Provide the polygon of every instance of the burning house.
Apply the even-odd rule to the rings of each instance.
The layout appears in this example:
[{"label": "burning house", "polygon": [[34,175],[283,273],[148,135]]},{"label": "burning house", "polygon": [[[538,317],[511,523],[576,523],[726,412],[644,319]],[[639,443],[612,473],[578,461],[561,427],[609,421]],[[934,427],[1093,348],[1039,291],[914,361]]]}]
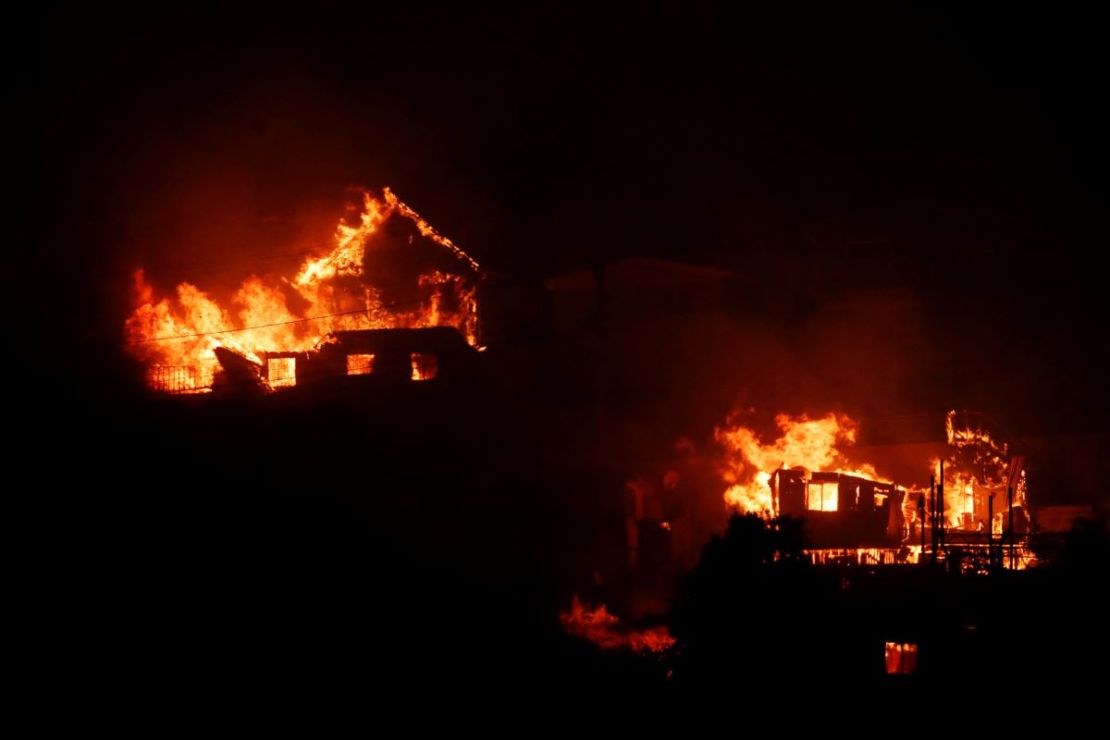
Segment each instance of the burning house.
[{"label": "burning house", "polygon": [[216,375],[213,390],[229,389],[238,392],[263,392],[349,378],[348,382],[395,386],[453,377],[466,373],[472,365],[476,351],[453,327],[429,327],[417,329],[372,329],[329,332],[313,350],[299,352],[281,351],[263,351],[258,353],[262,361],[257,363],[234,351],[221,347],[213,350],[222,371]]},{"label": "burning house", "polygon": [[336,229],[331,249],[306,257],[293,276],[249,276],[225,303],[186,282],[177,286],[176,299],[156,297],[141,269],[135,276],[139,304],[125,324],[129,353],[145,365],[148,385],[155,390],[172,393],[204,393],[227,387],[275,390],[297,385],[300,381],[349,375],[372,375],[378,378],[426,380],[451,367],[479,342],[477,288],[481,275],[478,263],[386,188],[380,197],[361,189]]},{"label": "burning house", "polygon": [[807,519],[814,545],[824,548],[884,547],[900,541],[905,532],[900,508],[906,492],[893,484],[840,472],[810,472],[803,469],[775,470],[770,482],[773,509],[780,515],[800,517]]},{"label": "burning house", "polygon": [[[817,564],[884,565],[941,562],[957,570],[984,572],[993,568],[1024,568],[1032,561],[1027,539],[1031,530],[1023,456],[1008,455],[1008,448],[984,430],[982,415],[951,412],[946,417],[946,442],[936,460],[921,460],[917,478],[901,484],[879,473],[875,465],[852,459],[859,425],[845,415],[831,414],[818,418],[777,416],[778,438],[768,441],[736,416],[715,431],[723,456],[716,462],[727,510],[769,518],[787,516],[804,521],[808,557]],[[628,484],[628,559],[634,569],[659,571],[668,558],[683,560],[683,542],[689,528],[676,492],[690,472],[676,467],[663,473],[658,485],[641,477]],[[661,580],[644,574],[638,581],[647,585]]]},{"label": "burning house", "polygon": [[276,387],[350,376],[391,383],[420,382],[464,372],[477,352],[455,328],[439,326],[419,329],[380,329],[330,332],[312,352],[263,352],[260,373],[271,387]]},{"label": "burning house", "polygon": [[[933,560],[974,571],[1028,562],[1020,537],[1028,530],[1024,463],[988,433],[975,415],[949,413],[945,449],[933,465],[923,458],[914,476],[885,476],[881,464],[853,459],[859,425],[845,414],[776,416],[777,436],[755,429],[743,415],[735,414],[713,432],[718,451],[709,454],[684,440],[660,469],[625,483],[623,502],[610,485],[646,447],[653,430],[697,426],[703,411],[734,391],[719,379],[722,366],[750,372],[768,353],[749,352],[746,367],[733,348],[754,346],[728,318],[731,297],[745,281],[731,270],[636,258],[549,279],[544,297],[547,339],[517,350],[498,348],[496,361],[539,386],[558,389],[556,410],[536,409],[561,423],[535,425],[546,430],[539,447],[558,463],[560,504],[579,531],[592,532],[587,560],[599,589],[626,579],[617,609],[635,619],[662,612],[674,576],[696,563],[703,545],[731,511],[804,520],[810,560],[825,565],[902,565]],[[224,302],[185,282],[177,287],[176,298],[157,298],[141,272],[136,276],[140,303],[126,323],[130,353],[146,366],[148,384],[157,391],[192,394],[227,391],[295,399],[323,387],[348,396],[367,389],[430,388],[468,374],[480,355],[478,287],[485,277],[475,261],[386,189],[380,198],[364,190],[337,227],[331,250],[307,257],[291,277],[251,276]],[[664,632],[617,629],[614,615],[576,603],[563,621],[568,628],[606,643],[660,651],[670,644]],[[916,644],[897,642],[887,649],[886,664],[894,673],[915,670]],[[581,501],[562,489],[579,489]],[[678,400],[668,391],[685,389]]]}]

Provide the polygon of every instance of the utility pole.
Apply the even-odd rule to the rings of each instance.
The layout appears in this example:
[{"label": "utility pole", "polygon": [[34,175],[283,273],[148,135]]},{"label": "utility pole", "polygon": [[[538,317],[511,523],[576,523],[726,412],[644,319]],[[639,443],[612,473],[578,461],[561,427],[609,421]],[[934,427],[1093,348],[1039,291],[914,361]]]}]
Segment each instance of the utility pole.
[{"label": "utility pole", "polygon": [[924,562],[925,555],[926,519],[926,493],[922,490],[919,500],[919,525],[921,529],[921,548],[920,561]]},{"label": "utility pole", "polygon": [[987,533],[988,557],[989,571],[994,573],[994,565],[995,561],[993,547],[993,503],[994,493],[990,492],[988,499],[988,518]]},{"label": "utility pole", "polygon": [[936,493],[936,482],[935,475],[930,475],[930,535],[932,547],[933,563],[936,564],[938,559],[937,548],[937,516]]},{"label": "utility pole", "polygon": [[1012,570],[1016,568],[1014,541],[1015,534],[1014,529],[1013,498],[1013,487],[1011,484],[1008,488],[1008,508],[1009,530],[1009,551],[1010,569]]},{"label": "utility pole", "polygon": [[939,465],[939,481],[937,489],[938,511],[938,550],[944,546],[945,513],[944,488],[944,462],[942,458]]}]

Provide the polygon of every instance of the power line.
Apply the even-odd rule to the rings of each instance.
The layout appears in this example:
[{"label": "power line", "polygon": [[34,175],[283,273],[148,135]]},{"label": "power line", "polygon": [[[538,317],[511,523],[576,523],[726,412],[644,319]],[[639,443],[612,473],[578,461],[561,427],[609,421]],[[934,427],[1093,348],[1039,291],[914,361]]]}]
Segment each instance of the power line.
[{"label": "power line", "polygon": [[258,329],[276,327],[341,316],[368,313],[368,309],[337,313],[273,323],[225,330],[180,335],[157,337],[135,341],[129,344],[139,344],[163,341],[168,341],[234,333]]},{"label": "power line", "polygon": [[[132,345],[164,341],[170,341],[242,332],[258,329],[277,327],[336,317],[361,314],[369,314],[371,309],[356,310],[329,314],[286,321],[225,330],[169,336],[156,337],[134,341],[127,344]],[[398,302],[381,307],[388,308],[425,302],[420,299],[410,301]]]}]

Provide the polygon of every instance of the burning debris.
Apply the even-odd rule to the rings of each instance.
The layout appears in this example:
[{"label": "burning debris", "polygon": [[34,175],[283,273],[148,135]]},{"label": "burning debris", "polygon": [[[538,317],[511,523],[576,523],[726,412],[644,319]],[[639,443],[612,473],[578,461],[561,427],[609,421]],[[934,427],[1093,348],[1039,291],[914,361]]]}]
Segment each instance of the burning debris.
[{"label": "burning debris", "polygon": [[980,413],[949,411],[946,418],[947,455],[944,461],[933,461],[934,472],[927,495],[922,492],[914,520],[920,527],[923,550],[926,526],[930,531],[934,560],[944,557],[946,561],[961,569],[984,570],[1006,566],[1012,569],[1023,569],[1034,561],[1026,543],[1031,530],[1027,499],[1027,481],[1023,456],[1008,457],[1008,445],[997,441],[986,428]]},{"label": "burning debris", "polygon": [[[458,332],[472,348],[478,346],[477,281],[480,275],[478,263],[385,188],[381,198],[360,189],[357,202],[348,204],[349,216],[338,224],[330,251],[306,258],[292,278],[246,277],[226,307],[189,282],[178,285],[176,299],[156,298],[141,269],[135,274],[138,306],[124,325],[130,353],[145,364],[150,387],[174,393],[207,392],[224,384],[239,387],[260,385],[269,390],[294,385],[303,375],[298,365],[314,349],[321,352],[340,335],[365,330],[449,327]],[[437,373],[434,355],[413,350],[407,358],[407,373],[414,379],[431,379]],[[369,374],[383,367],[387,358],[368,359],[365,353],[343,355],[351,364],[342,374]]]},{"label": "burning debris", "polygon": [[[946,525],[953,529],[980,532],[989,530],[994,534],[1001,534],[1010,527],[1005,520],[1011,510],[1015,512],[1023,529],[1028,523],[1026,495],[1027,485],[1023,456],[1008,457],[1008,444],[993,439],[979,413],[949,411],[946,418],[946,433],[948,452],[945,463],[944,502]],[[938,462],[937,471],[938,480],[940,475]]]},{"label": "burning debris", "polygon": [[570,610],[559,614],[560,622],[568,634],[591,642],[603,649],[612,650],[622,649],[637,652],[652,652],[659,653],[665,651],[673,645],[674,641],[665,626],[640,629],[623,629],[619,627],[619,618],[609,613],[605,605],[601,605],[595,608],[581,602],[578,596],[574,594]]}]

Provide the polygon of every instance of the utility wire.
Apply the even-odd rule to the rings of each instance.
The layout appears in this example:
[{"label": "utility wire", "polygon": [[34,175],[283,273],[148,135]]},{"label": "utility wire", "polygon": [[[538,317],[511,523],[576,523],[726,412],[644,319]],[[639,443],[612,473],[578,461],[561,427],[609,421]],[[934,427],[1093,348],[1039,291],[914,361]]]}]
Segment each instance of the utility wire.
[{"label": "utility wire", "polygon": [[[179,335],[156,337],[134,341],[127,344],[133,345],[165,341],[169,341],[235,333],[259,329],[290,325],[324,319],[359,314],[368,314],[371,309],[356,310],[322,315],[260,325],[208,332],[203,332]],[[424,302],[421,298],[409,301],[397,302],[381,308],[390,308]]]},{"label": "utility wire", "polygon": [[266,324],[225,330],[179,335],[157,337],[135,341],[129,344],[139,344],[164,341],[168,341],[234,333],[258,329],[275,327],[300,323],[316,320],[341,316],[368,313],[368,309],[344,312]]},{"label": "utility wire", "polygon": [[[421,234],[449,250],[458,258],[464,261],[475,271],[481,270],[479,264],[468,254],[449,239],[438,232],[407,204],[395,197],[387,186],[384,191],[387,202],[392,196],[396,202],[395,206],[401,214],[414,223]],[[336,313],[241,328],[181,335],[157,337],[130,342],[129,345],[178,340],[235,333],[257,329],[277,327],[342,316],[370,313],[368,309]],[[423,302],[422,298],[417,300],[394,303],[384,308]],[[250,255],[241,255],[238,261],[244,261]],[[335,262],[334,254],[328,262]]]}]

